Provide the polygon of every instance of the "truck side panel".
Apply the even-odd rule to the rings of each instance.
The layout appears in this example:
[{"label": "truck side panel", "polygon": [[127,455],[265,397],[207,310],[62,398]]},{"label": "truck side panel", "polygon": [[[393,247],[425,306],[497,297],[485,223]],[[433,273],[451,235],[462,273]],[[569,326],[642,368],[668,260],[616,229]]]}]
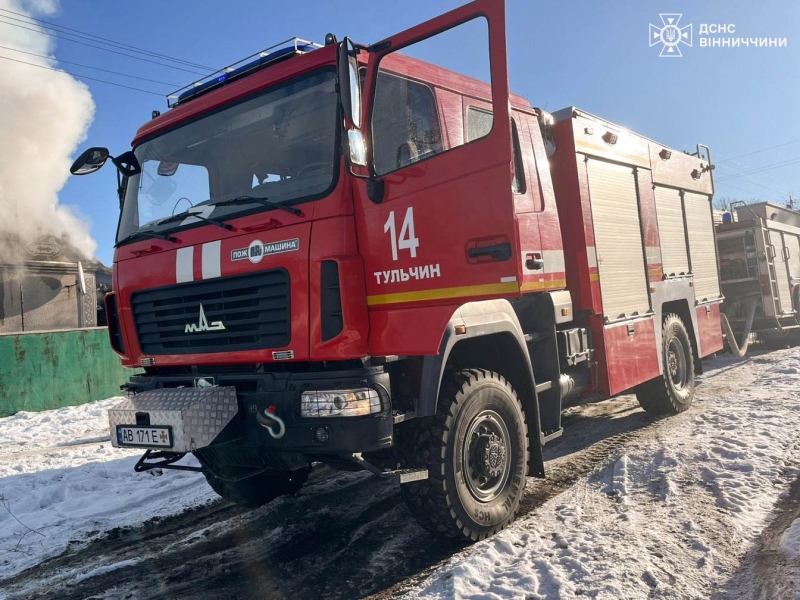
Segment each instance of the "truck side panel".
[{"label": "truck side panel", "polygon": [[657,349],[656,326],[652,317],[642,318],[605,326],[603,336],[606,356],[611,358],[608,363],[609,394],[615,395],[660,375],[660,363]]},{"label": "truck side panel", "polygon": [[[698,358],[716,351],[723,346],[719,321],[711,322],[718,313],[720,298],[710,205],[711,179],[701,158],[666,150],[656,143],[576,109],[557,112],[554,130],[557,148],[553,169],[565,247],[568,284],[576,311],[576,324],[588,324],[592,332],[597,364],[596,391],[610,395],[621,393],[660,375],[662,370],[661,323],[663,316],[674,311],[683,319]],[[695,295],[694,280],[699,282],[702,296]],[[715,305],[710,308],[698,307],[698,300]],[[684,208],[684,198],[689,198],[689,209]],[[665,260],[670,270],[664,273]]]},{"label": "truck side panel", "polygon": [[[530,147],[530,154],[524,153],[525,158],[524,167],[528,176],[529,185],[528,192],[532,202],[533,212],[523,216],[529,220],[535,217],[539,252],[529,246],[521,246],[521,291],[525,293],[564,289],[567,284],[565,269],[565,255],[562,241],[559,217],[549,164],[538,123],[533,115],[520,113],[520,141],[523,148]],[[524,225],[518,202],[516,208],[518,213],[520,237],[523,235]],[[541,260],[542,268],[537,268],[529,260]],[[516,201],[524,196],[515,196]]]},{"label": "truck side panel", "polygon": [[[637,187],[642,226],[642,235],[644,244],[649,287],[652,288],[653,283],[660,282],[663,278],[663,260],[661,246],[661,236],[658,223],[651,171],[644,169],[637,169]],[[654,309],[652,296],[650,302],[650,308]]]},{"label": "truck side panel", "polygon": [[704,357],[723,349],[722,332],[720,317],[720,303],[710,303],[696,308],[696,317],[700,356]]},{"label": "truck side panel", "polygon": [[591,210],[589,206],[581,201],[582,197],[588,196],[588,179],[585,162],[581,156],[569,150],[575,146],[572,127],[556,126],[553,131],[557,150],[552,162],[553,185],[558,199],[558,209],[560,217],[560,236],[564,240],[566,281],[576,313],[580,311],[600,312],[599,284]]}]

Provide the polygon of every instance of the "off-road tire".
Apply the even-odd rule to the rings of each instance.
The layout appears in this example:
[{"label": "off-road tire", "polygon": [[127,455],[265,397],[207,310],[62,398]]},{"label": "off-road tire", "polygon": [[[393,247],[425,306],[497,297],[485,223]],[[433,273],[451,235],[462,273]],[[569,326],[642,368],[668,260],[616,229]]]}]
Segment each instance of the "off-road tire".
[{"label": "off-road tire", "polygon": [[310,467],[290,472],[268,472],[237,481],[225,481],[206,471],[204,475],[208,483],[217,494],[226,500],[247,508],[257,508],[269,502],[282,495],[295,493],[299,491],[308,478]]},{"label": "off-road tire", "polygon": [[[413,419],[399,433],[398,444],[402,462],[408,467],[428,467],[429,479],[402,485],[401,492],[414,518],[428,531],[454,539],[477,541],[493,535],[513,522],[525,489],[528,458],[527,426],[520,402],[512,386],[499,374],[481,369],[469,369],[445,374],[439,396],[436,416]],[[477,481],[483,477],[477,469],[484,469],[486,479],[485,487],[492,487],[484,502],[475,495],[486,494]],[[482,461],[464,456],[480,456]]]},{"label": "off-road tire", "polygon": [[692,404],[695,388],[693,350],[686,327],[679,316],[671,313],[664,318],[662,329],[662,359],[663,375],[638,386],[635,391],[638,402],[646,412],[654,414],[676,414],[686,411]]}]

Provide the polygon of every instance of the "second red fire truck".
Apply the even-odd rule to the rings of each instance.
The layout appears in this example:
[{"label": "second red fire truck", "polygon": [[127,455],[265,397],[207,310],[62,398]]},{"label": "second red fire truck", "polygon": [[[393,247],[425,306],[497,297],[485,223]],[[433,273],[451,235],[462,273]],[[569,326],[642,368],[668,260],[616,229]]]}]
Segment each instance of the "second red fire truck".
[{"label": "second red fire truck", "polygon": [[[690,407],[702,358],[721,349],[720,294],[711,207],[713,184],[709,151],[701,146],[689,156],[573,107],[549,115],[509,92],[503,1],[479,0],[368,47],[328,35],[324,47],[294,39],[174,94],[170,109],[139,128],[131,150],[112,159],[120,174],[121,215],[114,261],[113,292],[106,300],[111,342],[125,366],[145,370],[125,385],[129,398],[109,412],[113,444],[147,450],[136,468],[193,468],[177,461],[192,452],[211,486],[223,497],[253,507],[300,488],[314,462],[368,470],[399,483],[413,515],[433,533],[478,540],[499,531],[514,519],[528,476],[545,477],[542,446],[562,434],[561,409],[566,397],[581,393],[607,397],[633,390],[647,412],[678,413]],[[422,44],[448,48],[446,37],[460,30],[484,50],[484,81],[414,58]],[[73,173],[96,171],[110,155],[95,147],[76,160]]]}]

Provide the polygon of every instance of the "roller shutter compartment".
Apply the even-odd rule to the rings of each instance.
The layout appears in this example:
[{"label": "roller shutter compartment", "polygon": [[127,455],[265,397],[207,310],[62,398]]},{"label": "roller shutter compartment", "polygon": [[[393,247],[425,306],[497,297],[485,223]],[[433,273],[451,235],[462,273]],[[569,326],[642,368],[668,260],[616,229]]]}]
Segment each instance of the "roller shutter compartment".
[{"label": "roller shutter compartment", "polygon": [[[778,231],[770,230],[769,233],[770,240],[775,249],[774,266],[781,311],[782,314],[790,314],[793,312],[792,301],[792,293],[786,256],[787,243],[784,242],[790,240],[784,238],[784,234]],[[791,249],[789,253],[791,256]]]},{"label": "roller shutter compartment", "polygon": [[588,158],[587,165],[599,276],[604,316],[610,320],[648,313],[650,308],[637,193],[634,169]]},{"label": "roller shutter compartment", "polygon": [[679,190],[661,187],[655,187],[655,197],[663,270],[666,276],[689,275],[689,262],[686,241],[686,234],[681,196]]},{"label": "roller shutter compartment", "polygon": [[721,296],[719,284],[716,255],[716,247],[710,200],[708,196],[694,193],[684,192],[684,207],[686,218],[691,268],[693,276],[696,301],[700,302],[717,299]]}]

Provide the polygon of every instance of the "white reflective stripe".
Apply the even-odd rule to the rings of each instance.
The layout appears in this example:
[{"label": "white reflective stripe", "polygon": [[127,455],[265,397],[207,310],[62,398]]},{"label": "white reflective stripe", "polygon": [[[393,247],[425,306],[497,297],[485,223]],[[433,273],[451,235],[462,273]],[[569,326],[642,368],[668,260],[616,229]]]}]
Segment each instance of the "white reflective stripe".
[{"label": "white reflective stripe", "polygon": [[221,253],[221,240],[216,241],[203,244],[202,249],[202,278],[205,279],[220,277],[221,273],[220,259]]},{"label": "white reflective stripe", "polygon": [[648,264],[661,264],[662,262],[661,248],[657,246],[646,246],[646,255]]},{"label": "white reflective stripe", "polygon": [[597,266],[597,262],[596,247],[592,246],[587,246],[587,257],[588,265],[591,269],[593,267],[596,268]]},{"label": "white reflective stripe", "polygon": [[508,277],[501,277],[500,280],[501,283],[509,283],[518,281],[516,276],[510,276]]},{"label": "white reflective stripe", "polygon": [[[563,250],[522,250],[521,255],[522,270],[524,275],[541,275],[545,273],[565,273],[565,260]],[[537,259],[543,263],[543,268],[535,269],[528,269],[527,264],[528,259],[531,254],[537,255]]]},{"label": "white reflective stripe", "polygon": [[186,247],[184,248],[179,248],[176,253],[176,282],[179,283],[192,281],[194,280],[193,269],[193,247]]},{"label": "white reflective stripe", "polygon": [[549,273],[565,273],[565,259],[563,250],[546,250],[542,252],[544,264],[544,272]]}]

